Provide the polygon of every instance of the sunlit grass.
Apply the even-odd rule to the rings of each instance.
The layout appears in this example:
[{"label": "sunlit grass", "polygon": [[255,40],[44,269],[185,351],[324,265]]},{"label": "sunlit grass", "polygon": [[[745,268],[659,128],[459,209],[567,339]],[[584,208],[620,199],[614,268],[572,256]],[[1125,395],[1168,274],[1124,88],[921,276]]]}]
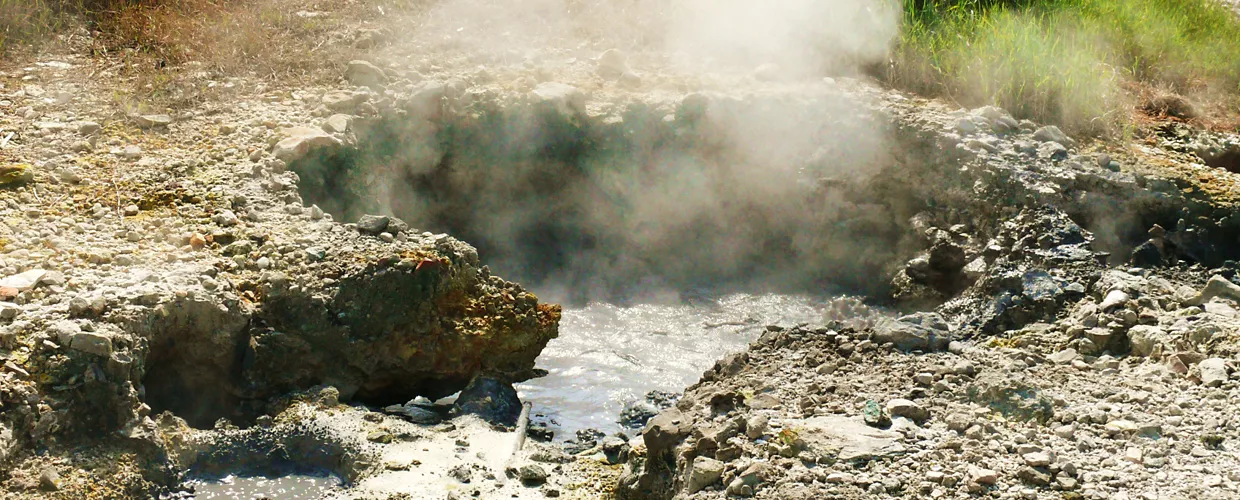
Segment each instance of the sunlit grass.
[{"label": "sunlit grass", "polygon": [[1219,102],[1232,103],[1240,92],[1240,23],[1232,12],[1213,0],[976,0],[947,2],[904,0],[904,28],[886,76],[897,87],[953,98],[967,105],[989,103],[1007,108],[1019,117],[1057,123],[1078,132],[1104,133],[1126,120],[1126,111],[1136,104],[1129,84],[1187,95],[1225,97]]}]

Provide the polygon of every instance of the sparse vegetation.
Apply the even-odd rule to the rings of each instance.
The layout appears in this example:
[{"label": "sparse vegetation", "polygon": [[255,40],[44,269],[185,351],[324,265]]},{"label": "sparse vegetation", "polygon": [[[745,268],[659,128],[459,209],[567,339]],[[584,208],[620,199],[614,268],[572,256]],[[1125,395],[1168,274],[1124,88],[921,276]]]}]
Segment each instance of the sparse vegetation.
[{"label": "sparse vegetation", "polygon": [[50,35],[71,27],[83,26],[94,33],[94,50],[98,53],[126,53],[156,68],[192,61],[228,73],[284,76],[310,74],[315,68],[315,60],[331,59],[328,53],[352,48],[352,40],[331,40],[329,36],[343,17],[323,14],[350,10],[346,19],[359,20],[367,16],[365,7],[370,3],[351,0],[324,0],[313,2],[290,0],[0,0],[0,51],[11,52],[13,48],[36,45],[50,39]]},{"label": "sparse vegetation", "polygon": [[1187,96],[1198,104],[1210,125],[1233,123],[1240,90],[1240,19],[1216,0],[904,0],[904,28],[884,77],[895,86],[924,94],[949,97],[969,106],[990,103],[1005,107],[1020,117],[1060,124],[1078,133],[1106,133],[1130,121],[1132,110],[1180,118],[1194,115],[1176,95]]}]

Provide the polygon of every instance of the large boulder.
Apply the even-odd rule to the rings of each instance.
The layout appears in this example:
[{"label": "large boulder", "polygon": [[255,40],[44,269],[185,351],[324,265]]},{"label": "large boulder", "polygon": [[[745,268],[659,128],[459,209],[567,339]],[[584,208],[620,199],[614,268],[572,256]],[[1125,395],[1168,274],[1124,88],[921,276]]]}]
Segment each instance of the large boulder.
[{"label": "large boulder", "polygon": [[918,350],[925,351],[937,351],[946,349],[951,340],[951,333],[949,325],[938,313],[922,313],[909,314],[895,320],[887,319],[881,320],[874,328],[874,340],[879,343],[894,343],[898,349],[908,351]]}]

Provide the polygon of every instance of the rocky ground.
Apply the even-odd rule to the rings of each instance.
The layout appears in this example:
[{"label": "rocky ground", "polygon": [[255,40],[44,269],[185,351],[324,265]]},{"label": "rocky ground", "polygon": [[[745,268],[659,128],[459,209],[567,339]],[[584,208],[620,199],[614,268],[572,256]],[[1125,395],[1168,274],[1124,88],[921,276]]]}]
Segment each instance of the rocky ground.
[{"label": "rocky ground", "polygon": [[[136,111],[110,91],[129,83],[112,63],[69,48],[5,70],[0,80],[0,371],[0,480],[11,498],[143,498],[176,492],[186,472],[222,472],[225,465],[261,470],[276,450],[349,481],[332,495],[357,498],[534,497],[706,498],[941,497],[1229,498],[1236,496],[1236,332],[1237,175],[1225,169],[1238,141],[1171,123],[1142,141],[1123,144],[1078,142],[1054,128],[1015,120],[1000,109],[959,110],[848,78],[797,80],[767,65],[741,73],[687,73],[656,53],[621,53],[599,43],[494,50],[486,36],[444,35],[453,18],[432,12],[415,35],[367,27],[332,39],[376,47],[367,61],[341,62],[339,83],[293,87],[185,68],[175,91],[211,96],[178,109]],[[636,435],[600,439],[577,456],[535,441],[510,457],[517,417],[505,384],[538,375],[534,359],[556,332],[559,310],[490,272],[474,248],[445,234],[423,232],[390,215],[401,194],[375,188],[344,193],[312,160],[352,152],[390,121],[413,124],[405,137],[434,150],[441,132],[472,124],[495,108],[567,128],[570,144],[649,146],[715,152],[729,144],[747,111],[821,110],[787,127],[823,129],[781,160],[798,167],[834,162],[869,167],[812,183],[805,217],[829,235],[807,247],[834,279],[867,282],[874,303],[917,312],[897,319],[846,306],[817,325],[771,329],[748,350],[721,362]],[[405,403],[415,395],[437,398],[485,381],[481,373],[503,381],[450,408]],[[302,198],[310,196],[348,195],[371,204],[323,206]],[[821,151],[823,136],[862,151]],[[865,238],[872,247],[831,245]]]}]

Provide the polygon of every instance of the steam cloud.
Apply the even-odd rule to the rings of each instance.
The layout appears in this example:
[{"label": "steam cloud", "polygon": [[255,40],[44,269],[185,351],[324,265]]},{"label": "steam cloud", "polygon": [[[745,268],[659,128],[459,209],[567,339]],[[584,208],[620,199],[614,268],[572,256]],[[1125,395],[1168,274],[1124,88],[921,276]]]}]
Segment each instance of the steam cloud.
[{"label": "steam cloud", "polygon": [[[892,255],[898,223],[885,207],[869,204],[862,194],[824,188],[820,179],[863,181],[893,162],[885,121],[861,109],[849,98],[828,95],[819,84],[817,91],[731,97],[708,93],[699,105],[672,102],[662,108],[638,103],[623,111],[625,138],[619,140],[596,128],[583,131],[538,117],[509,114],[486,123],[456,124],[449,134],[418,119],[377,127],[369,151],[343,159],[367,172],[365,193],[353,201],[308,197],[348,220],[368,210],[388,211],[419,228],[448,232],[478,246],[483,259],[500,275],[524,283],[548,299],[572,302],[599,299],[649,299],[666,291],[702,290],[711,293],[739,286],[748,291],[820,290],[828,282],[855,288],[875,285],[876,271]],[[564,0],[510,1],[452,0],[437,4],[412,34],[426,44],[502,67],[522,58],[545,61],[572,56],[594,57],[612,47],[635,55],[630,65],[646,79],[672,75],[727,74],[757,88],[750,75],[759,65],[773,68],[783,83],[816,82],[823,76],[855,73],[859,65],[881,61],[898,28],[897,12],[881,2],[858,0],[713,1],[709,0],[588,2]],[[673,114],[676,127],[662,124]]]}]

